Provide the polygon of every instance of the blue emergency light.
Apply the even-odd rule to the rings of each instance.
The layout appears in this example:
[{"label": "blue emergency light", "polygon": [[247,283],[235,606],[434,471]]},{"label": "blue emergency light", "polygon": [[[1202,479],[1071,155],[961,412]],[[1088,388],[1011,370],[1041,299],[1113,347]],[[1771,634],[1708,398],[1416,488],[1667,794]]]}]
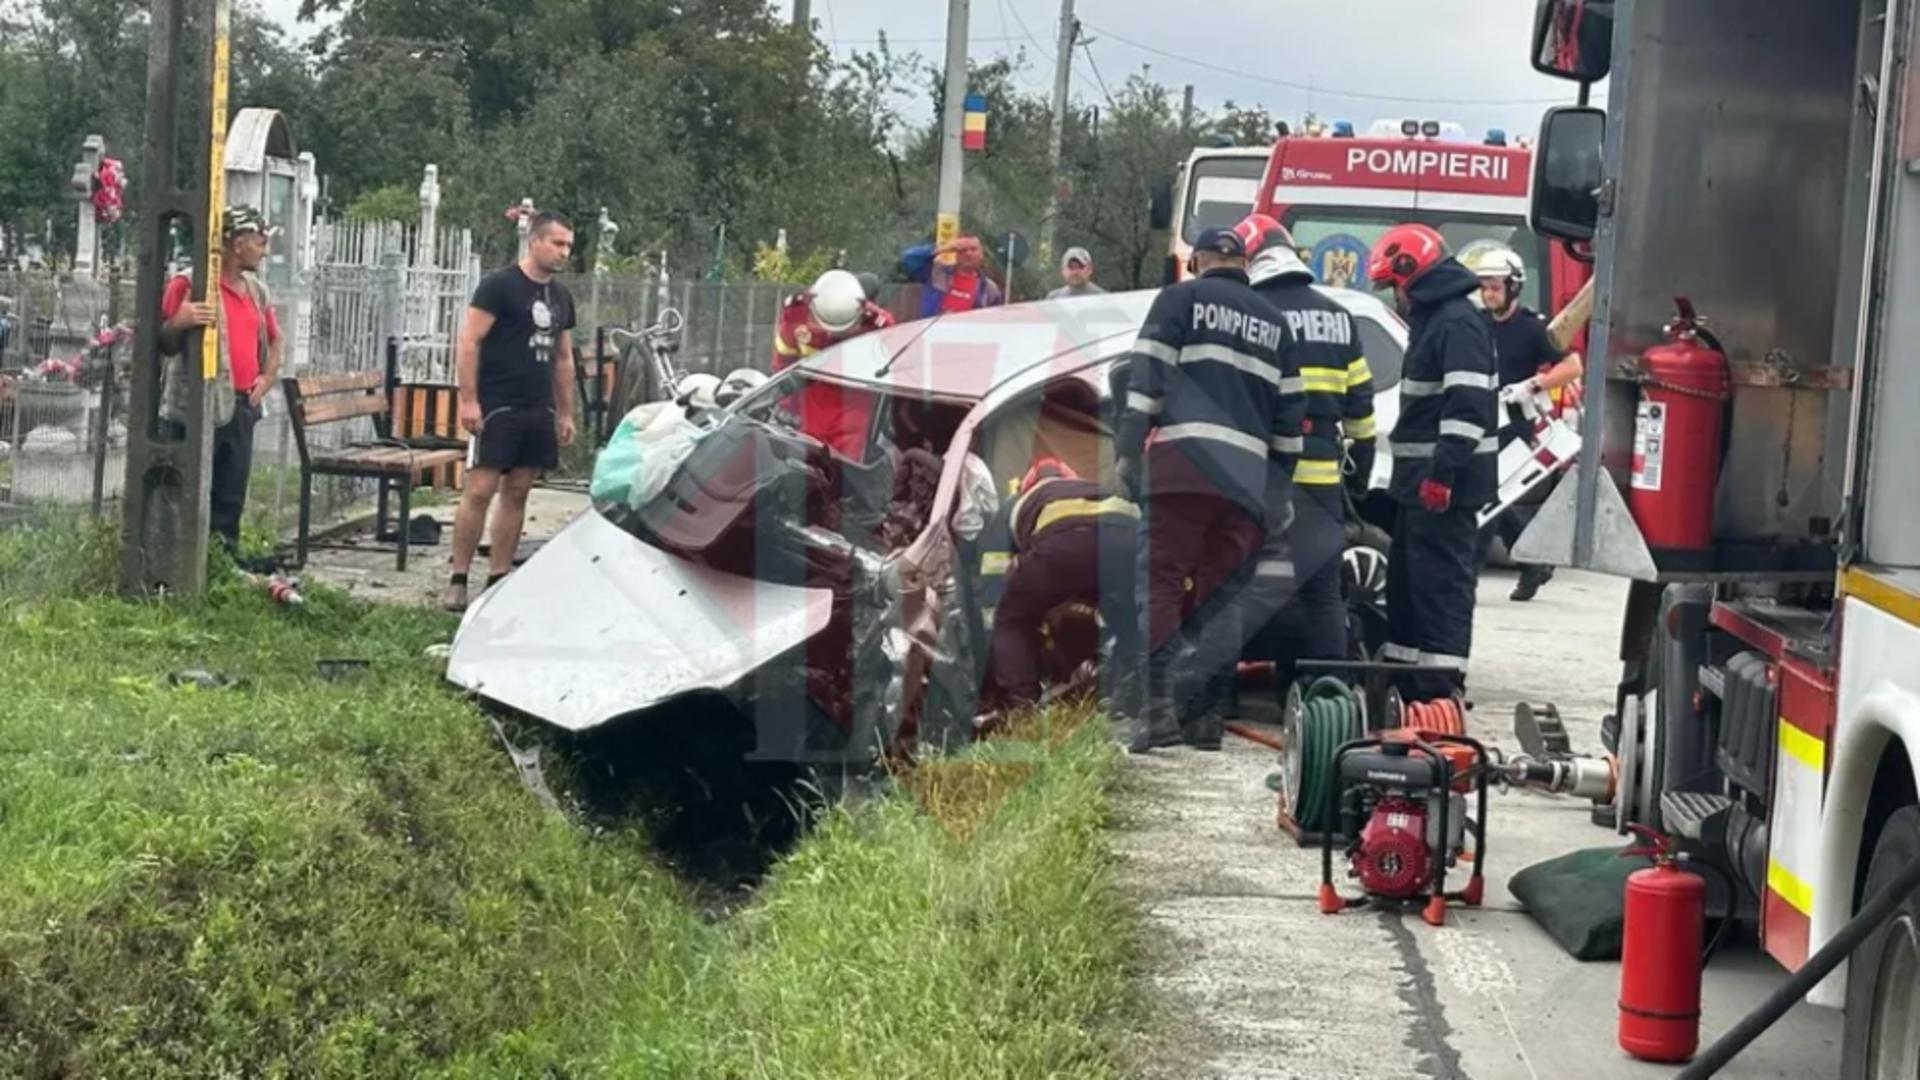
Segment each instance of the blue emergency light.
[{"label": "blue emergency light", "polygon": [[1355,130],[1351,121],[1345,120],[1335,120],[1332,127],[1332,137],[1339,138],[1355,138]]},{"label": "blue emergency light", "polygon": [[1508,145],[1507,133],[1502,128],[1490,128],[1487,133],[1485,141],[1486,145],[1501,147]]}]

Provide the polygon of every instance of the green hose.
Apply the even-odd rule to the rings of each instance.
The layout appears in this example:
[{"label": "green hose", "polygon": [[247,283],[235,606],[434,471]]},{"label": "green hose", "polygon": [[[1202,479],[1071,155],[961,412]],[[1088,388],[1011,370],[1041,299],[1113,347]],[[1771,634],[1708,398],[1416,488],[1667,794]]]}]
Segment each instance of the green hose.
[{"label": "green hose", "polygon": [[1303,697],[1299,736],[1301,743],[1300,773],[1301,779],[1292,810],[1292,818],[1303,832],[1319,833],[1337,829],[1337,816],[1328,810],[1338,779],[1335,772],[1335,756],[1342,745],[1364,735],[1362,705],[1352,689],[1337,679],[1323,676],[1314,682]]}]

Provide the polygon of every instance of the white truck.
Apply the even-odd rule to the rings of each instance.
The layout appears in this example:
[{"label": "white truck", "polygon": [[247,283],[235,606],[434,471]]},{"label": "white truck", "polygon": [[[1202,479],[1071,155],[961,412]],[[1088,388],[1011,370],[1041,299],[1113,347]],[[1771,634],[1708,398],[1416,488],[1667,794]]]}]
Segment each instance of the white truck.
[{"label": "white truck", "polygon": [[[1577,483],[1563,483],[1516,546],[1516,558],[1616,573],[1634,579],[1623,627],[1614,745],[1622,819],[1659,826],[1732,874],[1770,955],[1796,972],[1920,853],[1920,427],[1906,411],[1920,403],[1920,89],[1913,0],[1540,0],[1533,39],[1533,66],[1586,84],[1609,77],[1607,112],[1578,106],[1550,111],[1538,139],[1531,197],[1534,230],[1592,252],[1596,280],[1582,443]],[[1648,453],[1678,453],[1678,433],[1655,430],[1644,351],[1659,344],[1676,297],[1690,297],[1725,350],[1731,384],[1721,445],[1663,462],[1666,475],[1702,468],[1713,503],[1711,542],[1692,551],[1649,545],[1666,523],[1650,520]],[[1911,897],[1812,993],[1813,1002],[1845,1008],[1844,1077],[1920,1077],[1920,902]]]}]

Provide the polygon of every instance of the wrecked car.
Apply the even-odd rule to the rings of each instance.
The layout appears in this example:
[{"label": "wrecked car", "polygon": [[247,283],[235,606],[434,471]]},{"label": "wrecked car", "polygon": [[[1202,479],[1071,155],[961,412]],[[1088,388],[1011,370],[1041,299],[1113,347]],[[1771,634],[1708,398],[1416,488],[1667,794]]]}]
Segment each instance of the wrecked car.
[{"label": "wrecked car", "polygon": [[[815,764],[870,762],[876,753],[971,739],[985,668],[988,621],[981,537],[1000,501],[1038,455],[1058,456],[1083,476],[1111,476],[1116,403],[1124,400],[1125,360],[1154,294],[1151,290],[1016,305],[921,320],[855,338],[795,365],[702,422],[705,429],[663,489],[639,508],[598,502],[468,610],[452,648],[447,677],[482,698],[578,734],[696,695],[719,694],[752,721],[756,759]],[[1395,316],[1369,294],[1326,289],[1357,316],[1382,390],[1396,381],[1406,332]],[[1098,631],[1056,634],[1056,671],[1082,670],[1096,652]]]}]

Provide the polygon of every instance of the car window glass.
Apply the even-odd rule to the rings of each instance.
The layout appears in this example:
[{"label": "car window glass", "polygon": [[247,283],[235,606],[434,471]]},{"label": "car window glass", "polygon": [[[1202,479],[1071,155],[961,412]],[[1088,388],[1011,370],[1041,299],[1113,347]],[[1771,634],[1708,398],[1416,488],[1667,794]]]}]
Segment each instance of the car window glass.
[{"label": "car window glass", "polygon": [[1403,350],[1387,328],[1373,318],[1360,314],[1356,319],[1363,354],[1368,361],[1376,392],[1384,391],[1396,385],[1400,378],[1403,361]]}]

